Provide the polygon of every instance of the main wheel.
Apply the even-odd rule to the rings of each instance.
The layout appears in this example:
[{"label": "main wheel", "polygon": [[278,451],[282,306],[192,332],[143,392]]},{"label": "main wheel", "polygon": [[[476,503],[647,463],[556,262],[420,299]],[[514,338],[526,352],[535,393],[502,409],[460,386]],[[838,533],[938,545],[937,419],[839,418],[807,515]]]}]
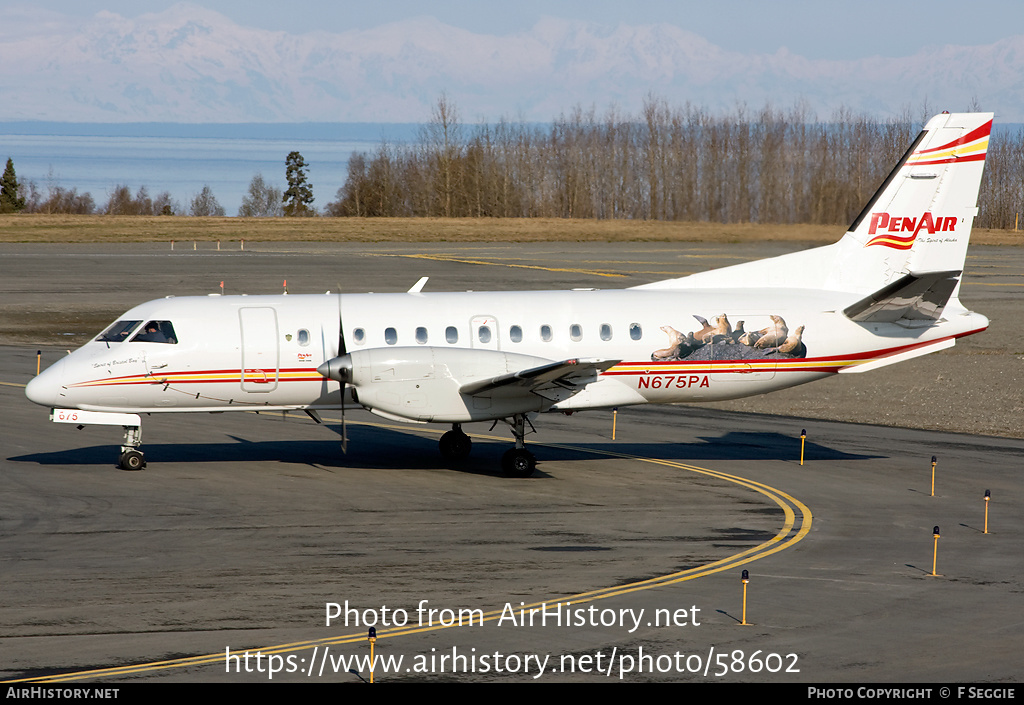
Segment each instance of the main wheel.
[{"label": "main wheel", "polygon": [[505,474],[510,477],[518,477],[525,478],[533,475],[536,467],[536,458],[531,452],[525,449],[511,449],[504,454],[502,458],[502,467]]},{"label": "main wheel", "polygon": [[144,455],[141,451],[135,450],[129,450],[122,453],[120,457],[119,464],[120,468],[126,471],[137,471],[142,469],[146,464]]},{"label": "main wheel", "polygon": [[462,460],[468,457],[471,453],[472,443],[470,437],[461,431],[452,430],[444,433],[439,441],[439,449],[443,458],[450,460]]}]

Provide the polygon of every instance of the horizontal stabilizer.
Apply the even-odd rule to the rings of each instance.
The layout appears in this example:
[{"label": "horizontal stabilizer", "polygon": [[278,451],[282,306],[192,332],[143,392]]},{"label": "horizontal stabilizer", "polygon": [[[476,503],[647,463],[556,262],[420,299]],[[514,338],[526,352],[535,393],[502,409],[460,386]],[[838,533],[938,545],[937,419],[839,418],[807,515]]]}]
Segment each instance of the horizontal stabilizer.
[{"label": "horizontal stabilizer", "polygon": [[530,392],[547,396],[544,390],[569,390],[569,394],[558,394],[559,397],[567,398],[590,382],[596,381],[599,374],[617,364],[621,360],[587,359],[570,359],[493,377],[488,379],[469,383],[460,388],[460,394],[475,395],[503,388],[514,386],[522,388],[524,392]]},{"label": "horizontal stabilizer", "polygon": [[951,338],[914,348],[900,353],[879,358],[866,363],[845,367],[839,370],[840,373],[861,373],[874,370],[953,347],[955,343],[955,338]]},{"label": "horizontal stabilizer", "polygon": [[845,309],[844,314],[854,322],[894,322],[902,319],[913,320],[937,320],[941,315],[959,281],[961,270],[955,271],[933,272],[922,274],[908,274],[875,292]]}]

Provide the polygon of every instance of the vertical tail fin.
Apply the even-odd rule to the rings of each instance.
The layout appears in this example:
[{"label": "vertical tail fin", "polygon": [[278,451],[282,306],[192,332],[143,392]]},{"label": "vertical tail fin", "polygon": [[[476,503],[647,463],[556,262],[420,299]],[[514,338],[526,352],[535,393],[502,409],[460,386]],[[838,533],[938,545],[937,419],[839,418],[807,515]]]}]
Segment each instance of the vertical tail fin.
[{"label": "vertical tail fin", "polygon": [[855,285],[859,291],[887,285],[903,274],[962,270],[974,217],[977,213],[977,200],[993,117],[991,113],[972,114],[941,114],[931,119],[903,158],[853,223],[841,243],[847,260],[860,260],[853,269],[832,275]]}]

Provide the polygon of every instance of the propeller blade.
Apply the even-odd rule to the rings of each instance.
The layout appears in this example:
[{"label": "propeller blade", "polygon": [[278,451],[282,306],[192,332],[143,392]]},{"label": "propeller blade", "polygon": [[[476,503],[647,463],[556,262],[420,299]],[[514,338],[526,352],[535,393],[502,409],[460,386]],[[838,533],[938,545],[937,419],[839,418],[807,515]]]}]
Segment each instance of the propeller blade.
[{"label": "propeller blade", "polygon": [[[341,447],[343,454],[347,454],[347,433],[345,417],[346,395],[346,389],[347,385],[344,380],[340,380],[341,425]],[[343,321],[339,321],[339,338],[338,355],[343,356],[347,354],[347,348],[345,338]]]},{"label": "propeller blade", "polygon": [[343,454],[347,454],[347,435],[345,417],[345,403],[346,383],[340,383],[341,399],[341,447]]}]

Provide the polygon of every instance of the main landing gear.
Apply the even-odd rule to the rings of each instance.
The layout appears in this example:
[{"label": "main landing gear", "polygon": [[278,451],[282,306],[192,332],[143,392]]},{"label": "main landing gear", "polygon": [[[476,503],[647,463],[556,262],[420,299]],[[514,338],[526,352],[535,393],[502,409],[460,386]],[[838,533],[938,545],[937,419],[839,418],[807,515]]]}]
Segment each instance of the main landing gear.
[{"label": "main landing gear", "polygon": [[144,453],[139,449],[141,445],[141,425],[137,426],[132,426],[124,425],[125,439],[121,447],[121,452],[118,465],[121,469],[127,471],[137,471],[146,467],[146,463]]},{"label": "main landing gear", "polygon": [[532,476],[536,468],[536,458],[530,451],[525,448],[525,427],[527,420],[524,414],[517,414],[509,424],[512,430],[515,440],[515,448],[509,450],[502,456],[502,469],[507,476],[524,478]]},{"label": "main landing gear", "polygon": [[463,432],[459,423],[454,423],[451,430],[442,435],[439,441],[439,447],[442,457],[448,460],[455,461],[459,461],[463,460],[469,456],[472,448],[472,442],[469,436]]},{"label": "main landing gear", "polygon": [[[501,463],[504,474],[510,477],[529,477],[534,474],[536,467],[536,458],[530,451],[526,449],[524,440],[527,421],[525,415],[515,415],[509,423],[515,438],[515,448],[509,450],[503,455]],[[443,458],[450,461],[460,461],[466,459],[470,454],[472,447],[472,442],[469,436],[462,431],[461,424],[454,423],[451,430],[443,434],[439,441],[439,449]]]}]

